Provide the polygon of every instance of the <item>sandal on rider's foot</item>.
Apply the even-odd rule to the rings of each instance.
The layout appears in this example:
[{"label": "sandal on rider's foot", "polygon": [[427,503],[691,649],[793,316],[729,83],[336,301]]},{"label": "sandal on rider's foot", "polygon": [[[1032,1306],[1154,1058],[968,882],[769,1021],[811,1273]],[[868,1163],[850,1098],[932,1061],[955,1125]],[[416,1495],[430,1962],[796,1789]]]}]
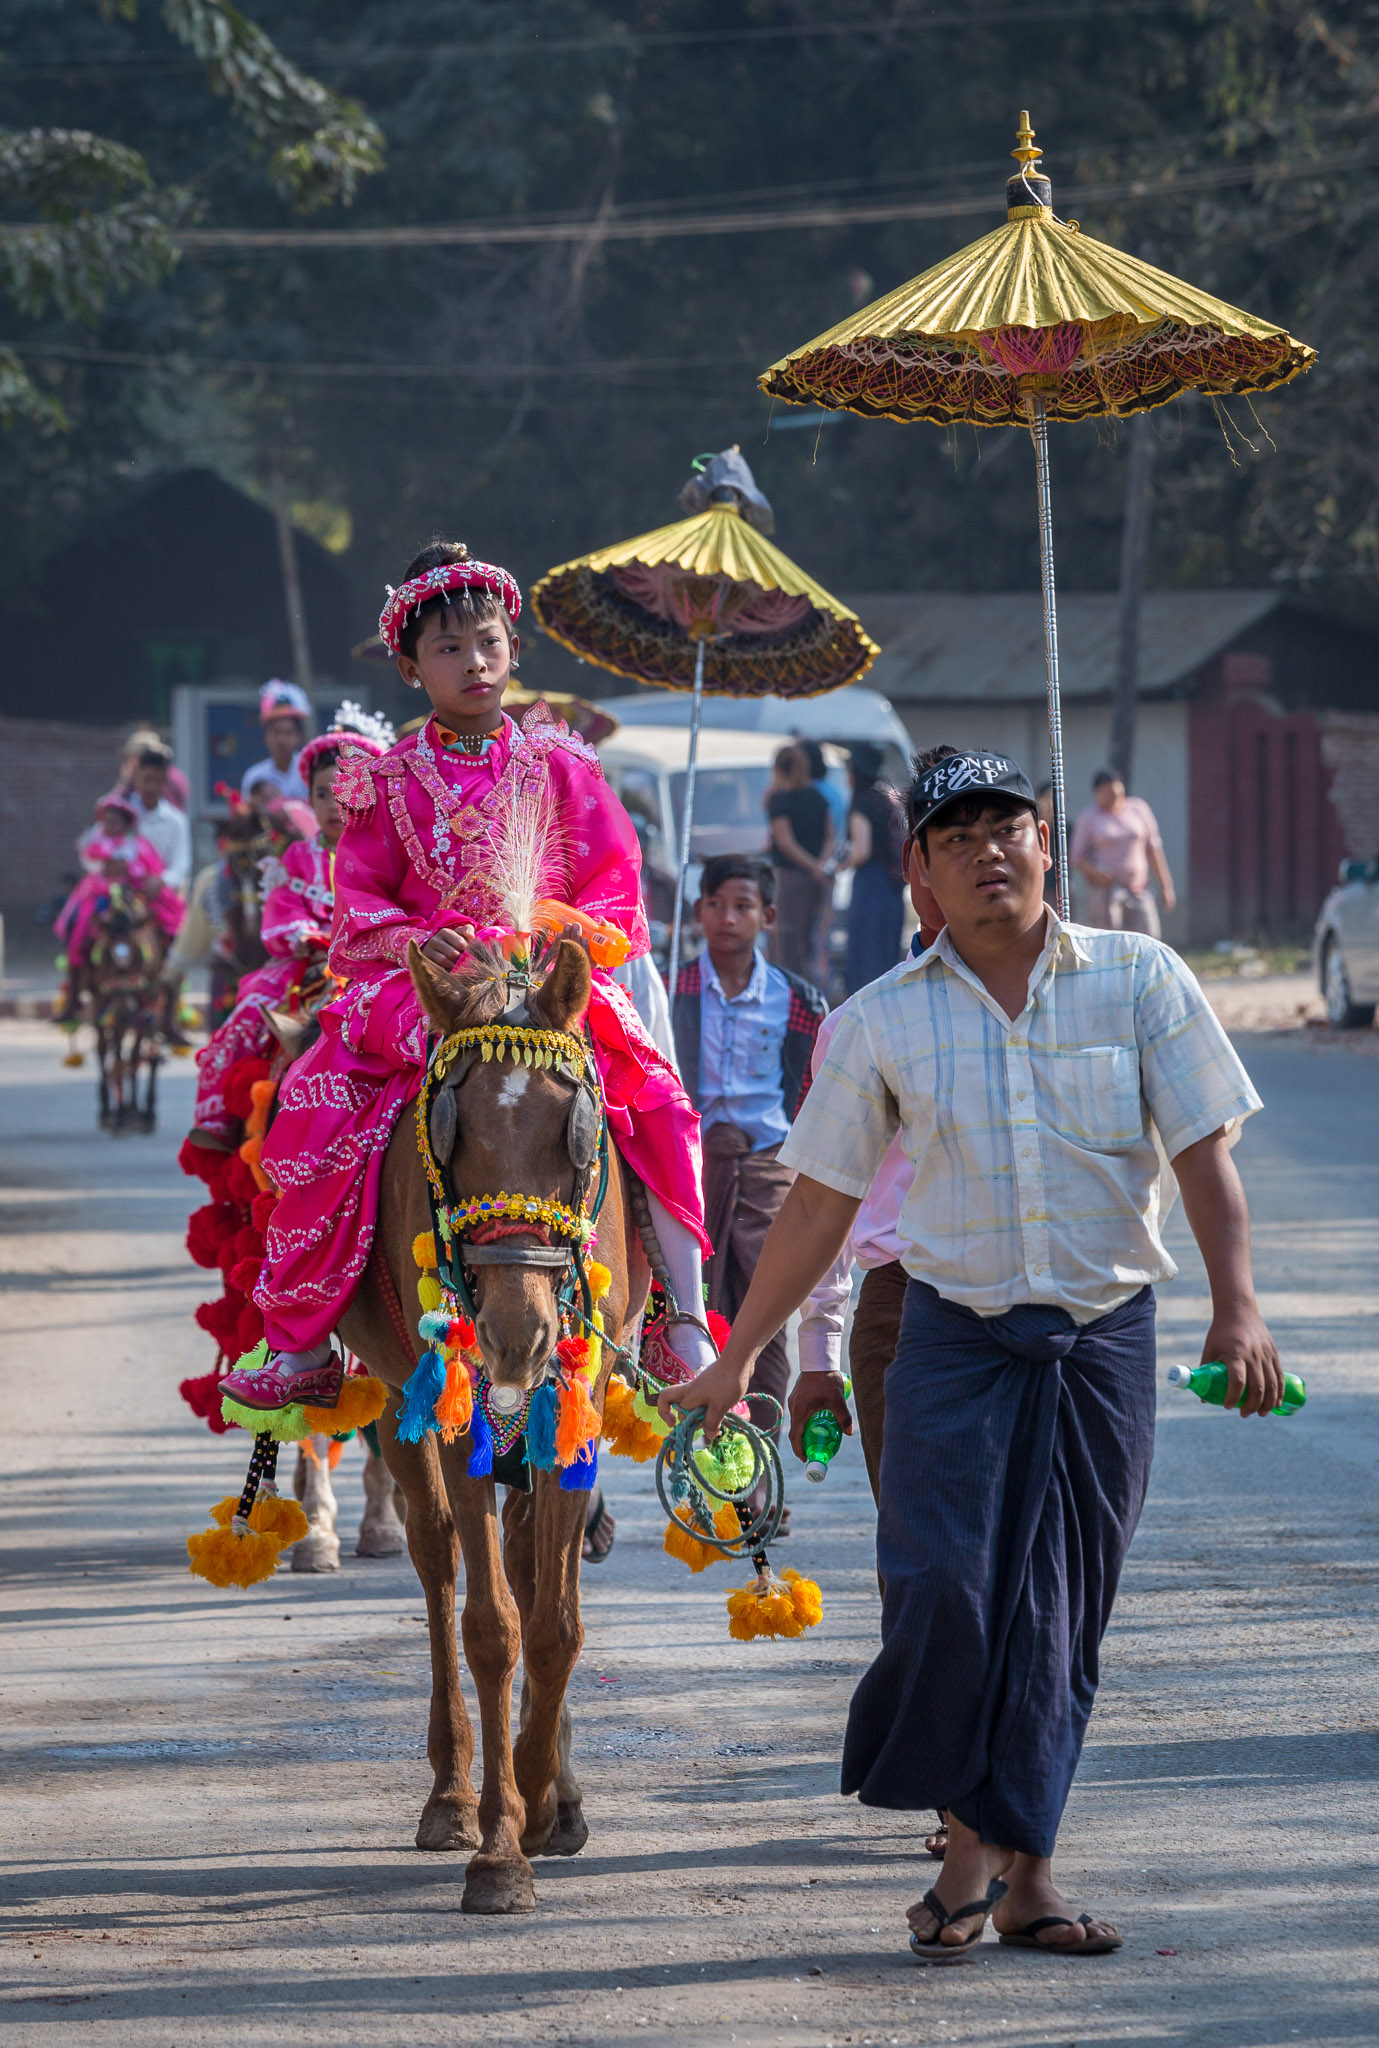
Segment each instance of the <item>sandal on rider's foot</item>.
[{"label": "sandal on rider's foot", "polygon": [[[949,1911],[931,1888],[921,1903],[938,1923],[932,1938],[922,1941],[913,1932],[909,1938],[910,1950],[917,1960],[927,1964],[945,1964],[968,1959],[983,1937],[987,1918],[1009,1889],[1002,1879],[994,1878],[989,1885],[985,1897]],[[940,1938],[943,1930],[953,1923],[978,1916],[978,1924],[973,1933],[960,1943],[944,1944]]]},{"label": "sandal on rider's foot", "polygon": [[[600,1487],[586,1521],[582,1542],[582,1558],[584,1562],[594,1564],[604,1561],[613,1547],[615,1525]],[[600,1541],[601,1532],[606,1531],[606,1536]]]},{"label": "sandal on rider's foot", "polygon": [[1035,1950],[1047,1954],[1061,1956],[1086,1956],[1107,1954],[1120,1949],[1124,1941],[1119,1935],[1091,1936],[1078,1944],[1046,1943],[1037,1938],[1041,1930],[1056,1927],[1079,1925],[1089,1929],[1094,1923],[1091,1915],[1083,1913],[1075,1921],[1063,1915],[1046,1915],[1035,1919],[1017,1931],[999,1934],[1000,1945]]}]

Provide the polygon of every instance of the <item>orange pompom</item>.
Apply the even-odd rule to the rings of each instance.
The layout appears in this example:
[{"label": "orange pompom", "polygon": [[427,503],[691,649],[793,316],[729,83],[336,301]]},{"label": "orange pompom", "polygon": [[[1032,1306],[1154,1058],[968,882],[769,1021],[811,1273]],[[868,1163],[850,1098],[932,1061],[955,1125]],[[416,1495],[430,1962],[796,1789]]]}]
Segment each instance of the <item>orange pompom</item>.
[{"label": "orange pompom", "polygon": [[239,1147],[238,1156],[248,1166],[256,1184],[260,1191],[268,1191],[272,1186],[271,1181],[260,1165],[260,1158],[263,1140],[261,1136],[251,1136]]},{"label": "orange pompom", "polygon": [[271,1109],[277,1095],[278,1083],[270,1078],[252,1082],[249,1093],[252,1107],[245,1126],[247,1137],[262,1139],[267,1133]]},{"label": "orange pompom", "polygon": [[556,1457],[561,1466],[573,1465],[585,1450],[598,1439],[601,1431],[601,1419],[591,1400],[589,1390],[583,1378],[575,1372],[559,1391],[556,1433]]},{"label": "orange pompom", "polygon": [[429,1230],[416,1234],[412,1244],[412,1255],[415,1264],[420,1271],[434,1271],[437,1267],[437,1255],[434,1234]]},{"label": "orange pompom", "polygon": [[445,1386],[435,1405],[435,1418],[439,1426],[443,1442],[449,1445],[468,1432],[473,1413],[473,1387],[468,1370],[460,1358],[452,1358],[447,1361]]}]

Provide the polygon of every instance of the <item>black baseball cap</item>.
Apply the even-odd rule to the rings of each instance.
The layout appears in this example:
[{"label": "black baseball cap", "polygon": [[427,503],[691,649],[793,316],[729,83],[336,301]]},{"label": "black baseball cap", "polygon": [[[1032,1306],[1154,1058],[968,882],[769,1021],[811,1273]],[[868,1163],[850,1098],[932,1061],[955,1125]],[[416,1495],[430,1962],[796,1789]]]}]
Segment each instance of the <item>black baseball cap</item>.
[{"label": "black baseball cap", "polygon": [[917,775],[909,793],[910,831],[914,836],[955,799],[1001,793],[1016,797],[1037,816],[1036,795],[1025,773],[1012,758],[996,753],[972,750],[945,756]]}]

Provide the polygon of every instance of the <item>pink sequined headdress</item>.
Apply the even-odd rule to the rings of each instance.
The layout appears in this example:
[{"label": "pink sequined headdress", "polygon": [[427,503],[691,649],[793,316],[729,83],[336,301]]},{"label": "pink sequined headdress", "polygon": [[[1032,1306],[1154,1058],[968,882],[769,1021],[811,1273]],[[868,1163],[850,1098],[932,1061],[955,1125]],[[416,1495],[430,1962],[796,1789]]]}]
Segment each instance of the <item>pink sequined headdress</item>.
[{"label": "pink sequined headdress", "polygon": [[410,613],[426,602],[449,591],[465,587],[484,589],[497,598],[512,621],[517,620],[521,610],[521,594],[515,579],[501,567],[468,558],[438,565],[398,587],[387,586],[388,596],[379,620],[379,634],[386,648],[395,658],[399,651],[400,636]]}]

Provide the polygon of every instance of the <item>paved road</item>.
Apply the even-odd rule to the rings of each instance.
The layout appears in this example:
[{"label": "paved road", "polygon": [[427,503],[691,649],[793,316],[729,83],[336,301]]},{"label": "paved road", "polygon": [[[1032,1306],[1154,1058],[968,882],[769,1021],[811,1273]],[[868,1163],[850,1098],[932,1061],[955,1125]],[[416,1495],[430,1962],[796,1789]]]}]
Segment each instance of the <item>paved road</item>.
[{"label": "paved road", "polygon": [[[214,1592],[187,1576],[181,1538],[239,1477],[243,1439],[213,1439],[182,1412],[175,1382],[208,1362],[190,1314],[203,1289],[180,1246],[188,1195],[172,1164],[191,1096],[188,1070],[173,1069],[163,1135],[114,1141],[94,1133],[90,1073],[65,1074],[42,1027],[0,1024],[6,1464],[3,1511],[3,1875],[0,2017],[15,2043],[447,2043],[512,2039],[593,2043],[1066,2043],[1209,2048],[1372,2041],[1379,2032],[1375,1929],[1376,1629],[1379,1259],[1379,1068],[1374,1037],[1342,1044],[1303,1033],[1241,1042],[1269,1104],[1242,1141],[1266,1311],[1314,1398],[1291,1422],[1245,1425],[1165,1390],[1155,1483],[1107,1650],[1105,1682],[1067,1819],[1063,1867],[1072,1895],[1120,1919],[1128,1941],[1121,1957],[1077,1963],[993,1949],[971,1968],[922,1974],[906,1960],[900,1911],[933,1877],[904,1819],[842,1802],[834,1790],[843,1709],[877,1638],[869,1501],[852,1446],[819,1491],[798,1489],[792,1557],[825,1586],[825,1625],[802,1643],[732,1646],[723,1631],[724,1569],[694,1581],[663,1556],[646,1471],[612,1461],[619,1540],[608,1564],[586,1574],[587,1647],[573,1693],[592,1837],[580,1858],[539,1864],[540,1912],[505,1922],[460,1917],[458,1859],[409,1847],[424,1790],[424,1632],[409,1566],[353,1558],[332,1578],[283,1575],[247,1595]],[[1190,1253],[1161,1303],[1163,1363],[1194,1356],[1204,1319],[1200,1267]],[[342,1528],[359,1514],[354,1450],[343,1465]]]}]

